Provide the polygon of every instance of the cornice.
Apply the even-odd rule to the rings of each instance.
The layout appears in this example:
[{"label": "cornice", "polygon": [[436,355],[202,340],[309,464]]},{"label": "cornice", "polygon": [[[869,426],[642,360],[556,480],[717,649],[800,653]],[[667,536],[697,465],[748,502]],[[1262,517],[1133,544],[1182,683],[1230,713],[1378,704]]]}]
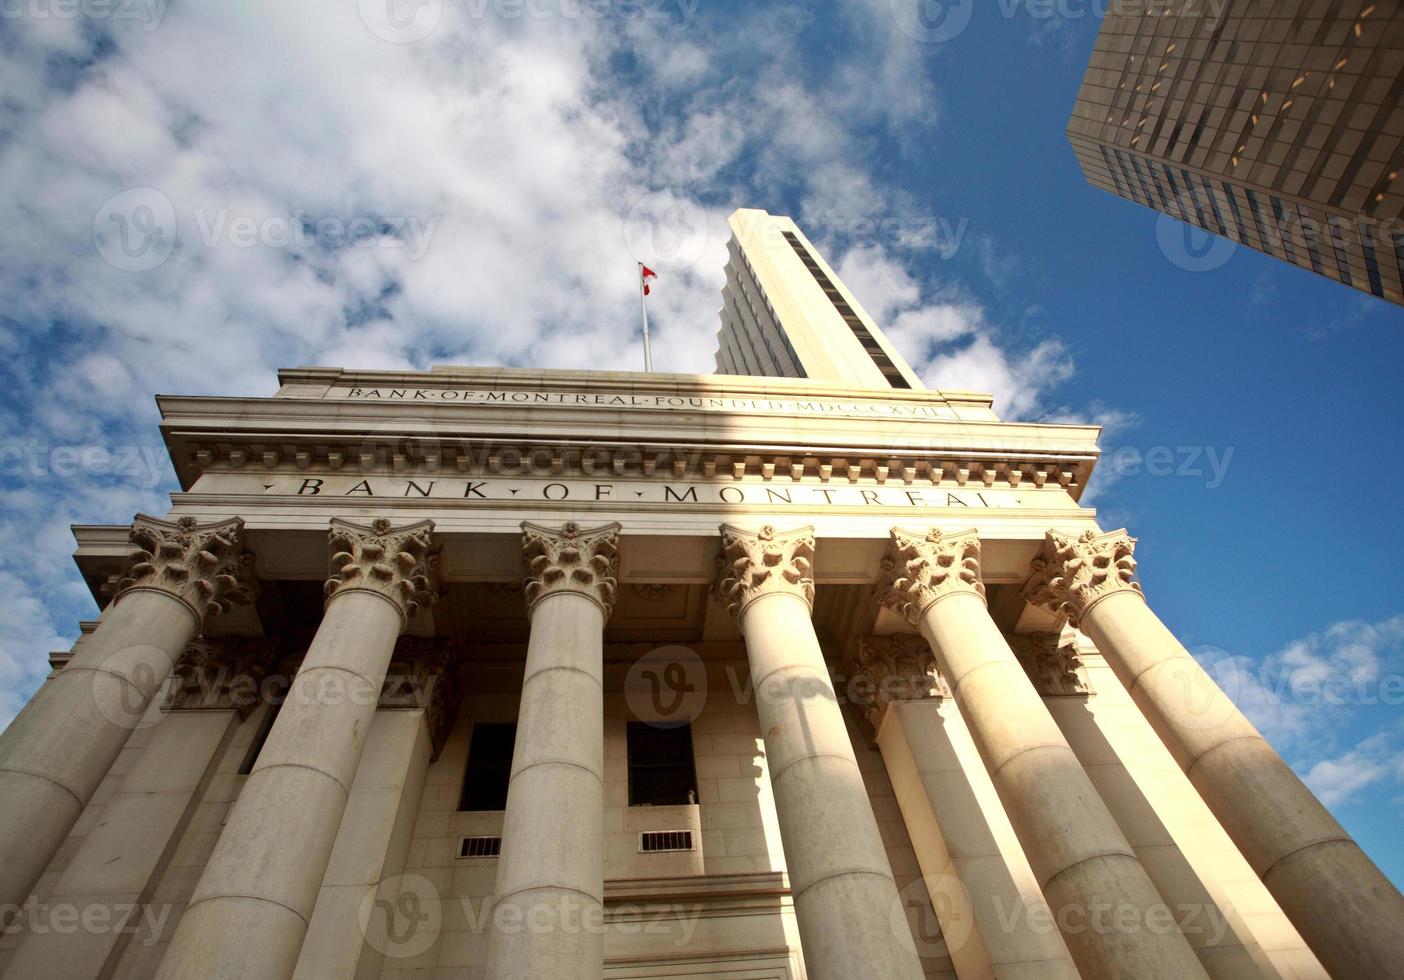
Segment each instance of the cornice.
[{"label": "cornice", "polygon": [[[388,430],[382,414],[380,423],[347,426],[319,432],[275,427],[242,431],[225,427],[162,423],[182,489],[190,489],[202,473],[212,469],[298,472],[322,470],[398,476],[431,475],[546,477],[721,480],[757,479],[792,484],[807,479],[828,483],[981,489],[1062,487],[1078,499],[1098,455],[1094,446],[1041,447],[1000,445],[999,440],[967,438],[914,450],[874,445],[815,442],[669,439],[650,434],[641,439],[602,439],[579,433],[523,436],[519,433],[459,435],[436,426],[435,432]],[[673,418],[673,431],[686,428]]]}]

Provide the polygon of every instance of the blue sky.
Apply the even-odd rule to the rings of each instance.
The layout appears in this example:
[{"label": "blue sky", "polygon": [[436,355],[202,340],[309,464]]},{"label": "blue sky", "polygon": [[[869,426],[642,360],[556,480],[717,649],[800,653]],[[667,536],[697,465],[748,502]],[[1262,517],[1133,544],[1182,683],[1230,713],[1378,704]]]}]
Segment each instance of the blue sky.
[{"label": "blue sky", "polygon": [[[1404,879],[1397,824],[1404,797],[1404,605],[1396,574],[1404,459],[1397,451],[1404,311],[1243,248],[1211,271],[1186,270],[1183,228],[1084,184],[1063,132],[1098,25],[1094,3],[979,3],[958,35],[935,42],[906,0],[760,4],[706,1],[428,0],[413,8],[380,3],[173,5],[141,0],[112,15],[78,20],[40,2],[0,19],[0,395],[4,548],[0,556],[0,724],[40,682],[48,650],[65,648],[94,607],[71,565],[70,522],[126,522],[138,508],[161,513],[174,483],[156,435],[152,393],[271,394],[277,366],[425,367],[438,362],[572,367],[641,364],[632,263],[643,258],[661,272],[651,308],[661,369],[710,371],[728,211],[743,205],[794,215],[931,385],[991,390],[1006,418],[1100,421],[1107,426],[1102,474],[1092,492],[1107,527],[1128,526],[1139,539],[1142,579],[1153,607],[1207,663],[1396,882]],[[135,258],[119,249],[122,219],[172,234]],[[649,219],[684,230],[679,241],[649,235]]]}]

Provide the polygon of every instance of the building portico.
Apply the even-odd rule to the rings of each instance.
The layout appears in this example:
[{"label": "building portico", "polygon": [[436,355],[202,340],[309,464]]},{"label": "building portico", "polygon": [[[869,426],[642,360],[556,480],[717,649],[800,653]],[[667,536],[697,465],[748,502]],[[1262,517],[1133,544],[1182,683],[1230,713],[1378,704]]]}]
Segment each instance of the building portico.
[{"label": "building portico", "polygon": [[[411,375],[308,369],[284,372],[273,399],[161,398],[162,428],[182,485],[167,516],[128,528],[78,527],[78,562],[105,611],[0,744],[3,778],[67,779],[23,754],[36,730],[60,739],[83,711],[52,694],[135,628],[166,644],[175,679],[143,671],[146,692],[104,744],[113,761],[76,790],[70,811],[37,808],[25,794],[5,796],[5,831],[49,821],[30,841],[33,870],[13,879],[16,930],[0,945],[0,967],[15,976],[442,976],[485,977],[1325,976],[1322,960],[1382,952],[1305,942],[1292,923],[1303,905],[1288,868],[1245,841],[1246,811],[1306,791],[1283,779],[1242,797],[1193,765],[1219,742],[1187,750],[1193,728],[1142,668],[1144,628],[1118,632],[1118,610],[1077,583],[1135,592],[1129,551],[1078,552],[1110,537],[1080,500],[1097,456],[1095,427],[999,422],[986,397],[958,392],[876,391],[786,379],[458,369]],[[134,626],[117,615],[154,581],[131,544],[151,541],[156,527],[239,572],[213,581],[212,614],[199,623],[175,601],[183,630],[162,640],[154,612]],[[150,927],[68,942],[42,916],[56,907],[153,909]],[[1319,834],[1336,881],[1386,894],[1338,827]],[[145,550],[184,567],[174,544]],[[1239,725],[1226,699],[1215,723]]]}]

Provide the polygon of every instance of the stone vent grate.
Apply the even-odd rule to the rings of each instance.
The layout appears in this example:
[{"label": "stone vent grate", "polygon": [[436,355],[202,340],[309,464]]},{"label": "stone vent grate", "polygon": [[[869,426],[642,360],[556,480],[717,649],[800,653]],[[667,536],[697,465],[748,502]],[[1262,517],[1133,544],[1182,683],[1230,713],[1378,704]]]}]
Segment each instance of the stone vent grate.
[{"label": "stone vent grate", "polygon": [[502,839],[500,836],[478,836],[461,838],[458,858],[479,858],[496,857],[500,855]]},{"label": "stone vent grate", "polygon": [[640,833],[640,851],[644,853],[690,851],[695,850],[693,833],[689,830],[681,831],[646,831]]}]

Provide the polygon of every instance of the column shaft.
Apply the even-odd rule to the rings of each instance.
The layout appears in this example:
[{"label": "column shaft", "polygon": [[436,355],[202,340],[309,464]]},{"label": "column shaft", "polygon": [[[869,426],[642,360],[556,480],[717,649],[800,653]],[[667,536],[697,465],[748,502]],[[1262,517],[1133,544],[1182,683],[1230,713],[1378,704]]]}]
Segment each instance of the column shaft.
[{"label": "column shaft", "polygon": [[0,869],[0,907],[22,904],[122,749],[199,625],[189,606],[168,593],[142,589],[126,595],[106,611],[98,627],[67,666],[41,688],[0,737]]},{"label": "column shaft", "polygon": [[[1129,976],[1170,980],[1205,976],[1202,967],[1078,761],[991,618],[980,595],[959,590],[947,594],[924,609],[920,624],[951,687],[958,705],[1079,969],[1088,976]],[[1155,927],[1167,918],[1169,928]]]},{"label": "column shaft", "polygon": [[1210,808],[1306,942],[1333,976],[1387,976],[1404,964],[1404,898],[1159,619],[1136,591],[1112,591],[1088,607],[1080,622]]},{"label": "column shaft", "polygon": [[962,976],[997,976],[1021,972],[1065,980],[1077,980],[1079,975],[1058,930],[1045,927],[1052,919],[1041,891],[958,713],[946,718],[941,701],[933,699],[891,703],[878,734],[878,742],[929,889],[946,891],[936,906],[950,921],[942,921],[943,935],[952,961]]},{"label": "column shaft", "polygon": [[[83,917],[103,915],[99,921],[118,923],[125,920],[133,929],[142,924],[141,904],[149,901],[159,872],[188,821],[213,764],[238,722],[237,712],[228,710],[170,712],[151,730],[149,740],[103,810],[101,819],[80,845],[48,897],[48,906],[70,905]],[[14,977],[98,977],[109,963],[114,965],[130,934],[115,926],[106,929],[38,932],[26,935],[8,969]]]},{"label": "column shaft", "polygon": [[790,882],[808,973],[815,980],[900,980],[924,975],[909,935],[897,935],[893,923],[904,924],[891,867],[810,616],[809,605],[794,595],[778,592],[752,600],[741,613],[741,628],[745,639]]},{"label": "column shaft", "polygon": [[158,976],[174,980],[197,975],[210,978],[287,977],[292,974],[327,864],[402,622],[402,612],[384,597],[364,590],[334,596],[255,765],[243,787],[176,932]]},{"label": "column shaft", "polygon": [[379,710],[375,713],[298,960],[294,977],[309,980],[325,977],[378,978],[387,956],[407,944],[386,934],[388,927],[383,918],[370,915],[375,901],[394,904],[394,878],[402,873],[432,751],[425,710]]},{"label": "column shaft", "polygon": [[498,871],[494,931],[490,936],[487,975],[499,980],[584,980],[603,976],[603,610],[598,602],[577,592],[556,592],[539,601],[533,611]]}]

